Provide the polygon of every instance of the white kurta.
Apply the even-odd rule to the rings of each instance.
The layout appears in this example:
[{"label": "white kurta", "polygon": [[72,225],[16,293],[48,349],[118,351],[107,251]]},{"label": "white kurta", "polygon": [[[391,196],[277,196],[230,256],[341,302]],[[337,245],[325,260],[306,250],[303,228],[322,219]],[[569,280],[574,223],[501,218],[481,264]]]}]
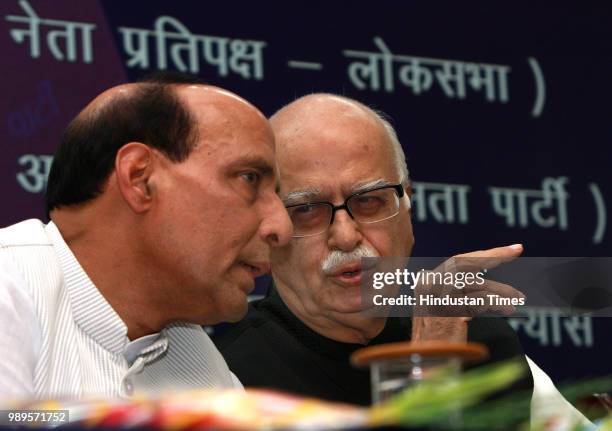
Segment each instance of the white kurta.
[{"label": "white kurta", "polygon": [[173,324],[163,329],[159,334],[130,342],[127,336],[127,327],[94,285],[76,259],[53,223],[45,225],[40,220],[28,220],[0,230],[0,396],[50,398],[62,397],[77,398],[89,395],[107,397],[128,396],[135,392],[158,393],[162,391],[210,387],[242,387],[208,336],[199,325]]}]

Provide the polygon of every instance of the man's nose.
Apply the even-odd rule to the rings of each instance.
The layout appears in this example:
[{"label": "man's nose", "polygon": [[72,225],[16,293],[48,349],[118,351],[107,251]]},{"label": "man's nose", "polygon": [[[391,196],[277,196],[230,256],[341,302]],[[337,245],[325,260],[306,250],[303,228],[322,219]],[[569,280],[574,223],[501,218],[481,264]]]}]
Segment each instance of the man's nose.
[{"label": "man's nose", "polygon": [[293,233],[293,226],[288,214],[282,202],[276,193],[272,193],[272,195],[264,207],[264,216],[260,228],[260,237],[271,247],[280,247],[288,244],[292,237]]},{"label": "man's nose", "polygon": [[357,223],[349,214],[346,210],[338,210],[335,214],[333,221],[329,228],[328,237],[328,246],[332,249],[337,249],[345,251],[351,251],[361,243],[362,239],[362,235]]}]

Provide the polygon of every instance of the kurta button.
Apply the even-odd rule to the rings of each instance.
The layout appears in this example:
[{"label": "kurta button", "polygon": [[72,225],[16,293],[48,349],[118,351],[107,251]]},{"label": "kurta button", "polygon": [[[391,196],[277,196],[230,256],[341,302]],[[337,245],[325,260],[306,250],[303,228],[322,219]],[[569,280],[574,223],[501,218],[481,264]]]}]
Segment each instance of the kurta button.
[{"label": "kurta button", "polygon": [[133,384],[130,379],[126,379],[124,383],[124,385],[125,391],[127,395],[132,395],[133,393]]}]

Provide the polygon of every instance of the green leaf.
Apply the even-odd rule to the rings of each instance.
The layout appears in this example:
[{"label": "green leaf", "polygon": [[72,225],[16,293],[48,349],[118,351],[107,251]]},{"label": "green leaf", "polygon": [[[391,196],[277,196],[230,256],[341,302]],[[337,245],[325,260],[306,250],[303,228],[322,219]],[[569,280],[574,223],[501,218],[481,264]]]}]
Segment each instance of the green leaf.
[{"label": "green leaf", "polygon": [[525,374],[526,370],[522,362],[518,360],[512,360],[476,368],[464,373],[459,378],[425,381],[421,382],[389,400],[373,407],[371,411],[371,423],[375,426],[386,425],[419,426],[431,424],[438,422],[447,415],[473,405],[492,393],[509,385]]}]

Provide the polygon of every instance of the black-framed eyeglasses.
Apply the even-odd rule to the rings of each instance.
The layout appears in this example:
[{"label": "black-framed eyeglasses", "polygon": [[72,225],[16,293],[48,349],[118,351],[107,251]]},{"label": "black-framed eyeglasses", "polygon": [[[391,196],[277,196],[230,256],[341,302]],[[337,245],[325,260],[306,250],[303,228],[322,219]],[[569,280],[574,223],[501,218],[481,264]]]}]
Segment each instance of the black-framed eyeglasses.
[{"label": "black-framed eyeglasses", "polygon": [[318,235],[324,233],[333,222],[336,212],[342,209],[346,210],[350,217],[359,223],[370,224],[390,219],[399,213],[400,200],[404,195],[404,187],[400,184],[387,185],[356,193],[347,197],[343,204],[336,206],[329,202],[311,202],[286,206],[290,218],[293,224],[294,232],[293,237],[298,238]]}]

